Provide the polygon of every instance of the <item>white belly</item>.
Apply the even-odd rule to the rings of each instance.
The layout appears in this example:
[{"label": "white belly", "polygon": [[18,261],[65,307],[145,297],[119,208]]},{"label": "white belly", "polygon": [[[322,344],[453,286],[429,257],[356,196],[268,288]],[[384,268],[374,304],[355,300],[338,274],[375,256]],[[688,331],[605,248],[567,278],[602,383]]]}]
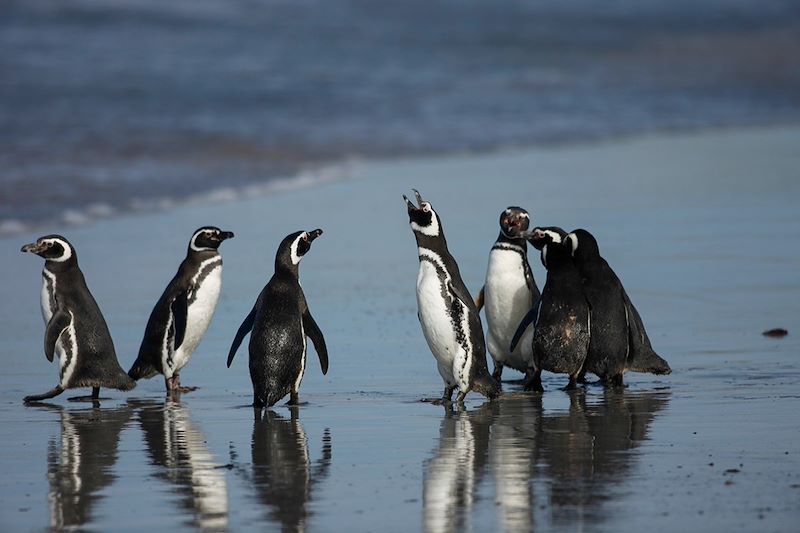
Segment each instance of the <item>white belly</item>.
[{"label": "white belly", "polygon": [[300,323],[300,327],[303,345],[303,350],[301,358],[301,367],[297,378],[295,382],[293,390],[295,393],[299,392],[299,388],[304,375],[305,368],[306,364],[307,352],[307,340],[304,331],[303,323],[301,317]]},{"label": "white belly", "polygon": [[489,351],[493,359],[523,372],[532,360],[532,336],[533,326],[529,327],[512,354],[508,349],[519,324],[531,307],[533,296],[526,283],[524,267],[520,255],[516,252],[508,250],[491,250],[484,289],[484,308],[487,322]]},{"label": "white belly", "polygon": [[430,349],[436,360],[439,371],[443,379],[449,386],[456,385],[452,369],[458,347],[454,328],[449,316],[448,302],[442,297],[442,286],[435,268],[428,261],[421,261],[417,284],[417,299],[420,321],[424,336]]},{"label": "white belly", "polygon": [[190,295],[191,302],[188,307],[186,329],[182,345],[174,352],[173,359],[172,372],[177,372],[187,364],[189,359],[199,344],[211,321],[218,301],[221,289],[222,273],[222,267],[220,262],[219,266],[215,267],[202,282],[194,295]]},{"label": "white belly", "polygon": [[54,296],[55,292],[56,280],[54,275],[45,269],[42,272],[43,277],[42,290],[41,288],[40,301],[42,314],[45,324],[49,323],[55,311],[54,306],[55,300]]}]

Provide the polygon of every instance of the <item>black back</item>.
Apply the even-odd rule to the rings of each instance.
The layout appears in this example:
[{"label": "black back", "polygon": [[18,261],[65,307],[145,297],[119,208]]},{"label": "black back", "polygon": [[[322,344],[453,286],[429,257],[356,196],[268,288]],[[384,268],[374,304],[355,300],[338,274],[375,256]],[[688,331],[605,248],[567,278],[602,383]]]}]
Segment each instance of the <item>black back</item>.
[{"label": "black back", "polygon": [[547,238],[548,242],[542,243],[542,261],[547,270],[546,283],[541,295],[533,339],[534,361],[538,369],[575,376],[580,370],[586,358],[589,340],[589,307],[581,285],[580,273],[572,261],[569,245],[563,242],[559,243]]},{"label": "black back", "polygon": [[579,229],[572,232],[567,238],[573,252],[573,259],[580,272],[586,297],[592,309],[591,334],[586,362],[586,370],[592,372],[605,381],[624,372],[629,351],[629,336],[628,319],[624,301],[624,290],[617,276],[605,260],[601,256],[595,239],[587,230]]}]

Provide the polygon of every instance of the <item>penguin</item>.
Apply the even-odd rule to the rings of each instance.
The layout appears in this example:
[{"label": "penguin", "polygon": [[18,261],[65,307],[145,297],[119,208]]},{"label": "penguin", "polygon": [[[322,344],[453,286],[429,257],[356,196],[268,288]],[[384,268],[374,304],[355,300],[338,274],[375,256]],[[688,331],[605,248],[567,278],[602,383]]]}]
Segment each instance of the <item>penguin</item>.
[{"label": "penguin", "polygon": [[100,387],[111,388],[126,391],[135,388],[135,382],[126,375],[118,363],[112,339],[103,315],[88,288],[82,272],[79,268],[76,251],[65,237],[58,235],[48,235],[39,238],[36,242],[24,245],[20,251],[27,253],[33,253],[45,259],[41,297],[41,308],[46,327],[44,343],[45,355],[51,363],[55,355],[59,357],[60,373],[59,384],[45,394],[26,396],[23,401],[29,403],[57,396],[67,389],[86,387],[92,387],[91,397],[76,397],[69,400],[99,399]]},{"label": "penguin", "polygon": [[229,368],[237,350],[246,335],[252,331],[249,346],[249,366],[254,396],[253,406],[257,408],[270,407],[290,393],[289,405],[297,405],[299,388],[306,368],[307,337],[311,339],[320,361],[323,374],[328,374],[328,355],[325,340],[321,331],[311,314],[303,291],[299,283],[299,263],[309,250],[313,241],[323,233],[320,228],[309,232],[301,231],[290,234],[279,245],[275,261],[275,273],[261,292],[254,306],[241,325],[233,341],[227,360]]},{"label": "penguin", "polygon": [[151,312],[137,358],[127,374],[135,380],[152,377],[157,373],[163,373],[167,392],[189,392],[197,387],[181,387],[179,371],[186,365],[199,344],[211,321],[220,294],[222,273],[222,258],[218,251],[221,242],[234,237],[234,233],[211,226],[205,226],[196,230],[190,239],[186,256]]},{"label": "penguin", "polygon": [[[583,289],[580,273],[572,261],[570,245],[565,241],[566,232],[560,228],[536,228],[531,232],[526,234],[535,248],[541,250],[541,260],[547,271],[545,285],[534,312],[527,315],[535,314],[532,346],[533,350],[534,370],[532,379],[524,385],[526,389],[542,391],[541,378],[542,370],[570,375],[567,390],[574,389],[581,374],[587,356],[591,327],[591,311]],[[519,326],[524,329],[525,322]]]},{"label": "penguin", "polygon": [[418,247],[419,267],[416,292],[418,307],[418,316],[424,336],[435,359],[445,386],[442,398],[433,403],[449,403],[456,386],[460,391],[457,401],[462,403],[468,391],[475,390],[491,399],[499,395],[500,387],[488,372],[485,343],[482,326],[477,308],[461,277],[456,261],[449,252],[440,219],[429,202],[424,201],[419,192],[414,190],[419,207],[413,203],[404,195],[410,222]]},{"label": "penguin", "polygon": [[591,332],[585,370],[596,374],[603,383],[622,387],[624,371],[647,372],[657,374],[669,374],[672,370],[667,362],[653,351],[638,312],[631,302],[619,278],[601,255],[595,237],[585,229],[578,229],[567,235],[565,240],[569,245],[573,260],[581,275],[583,288],[592,312]]},{"label": "penguin", "polygon": [[527,312],[534,307],[540,295],[527,258],[527,241],[519,235],[528,229],[530,219],[527,211],[519,207],[512,206],[504,210],[499,217],[500,233],[490,251],[485,283],[476,300],[476,306],[479,311],[484,307],[487,325],[487,348],[494,361],[493,378],[500,382],[504,365],[524,373],[532,372],[532,334],[530,330],[518,348],[512,352],[507,349],[518,325]]}]

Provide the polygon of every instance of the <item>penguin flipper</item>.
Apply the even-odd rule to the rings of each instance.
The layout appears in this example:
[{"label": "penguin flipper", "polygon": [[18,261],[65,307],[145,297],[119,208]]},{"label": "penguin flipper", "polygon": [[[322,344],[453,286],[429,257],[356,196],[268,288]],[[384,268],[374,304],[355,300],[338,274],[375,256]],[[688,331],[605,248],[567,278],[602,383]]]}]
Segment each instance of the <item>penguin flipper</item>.
[{"label": "penguin flipper", "polygon": [[231,365],[235,355],[245,336],[250,333],[253,327],[256,311],[255,305],[240,326],[238,330],[231,346],[227,360],[228,369]]},{"label": "penguin flipper", "polygon": [[55,346],[59,337],[66,328],[70,325],[72,318],[70,314],[59,309],[51,318],[47,325],[45,334],[44,345],[46,358],[51,362],[54,360]]},{"label": "penguin flipper", "polygon": [[310,338],[319,357],[323,375],[327,374],[329,360],[325,341],[322,333],[309,311],[307,309],[302,318],[305,335]]},{"label": "penguin flipper", "polygon": [[482,308],[484,304],[484,294],[485,286],[480,288],[480,290],[474,301],[476,307],[479,313]]},{"label": "penguin flipper", "polygon": [[188,291],[184,290],[176,296],[172,302],[170,307],[173,318],[172,322],[174,329],[174,350],[177,350],[183,342],[186,330],[188,310]]},{"label": "penguin flipper", "polygon": [[510,352],[513,352],[527,329],[535,320],[538,313],[539,303],[538,298],[532,307],[525,316],[520,323],[512,339],[509,349]]}]

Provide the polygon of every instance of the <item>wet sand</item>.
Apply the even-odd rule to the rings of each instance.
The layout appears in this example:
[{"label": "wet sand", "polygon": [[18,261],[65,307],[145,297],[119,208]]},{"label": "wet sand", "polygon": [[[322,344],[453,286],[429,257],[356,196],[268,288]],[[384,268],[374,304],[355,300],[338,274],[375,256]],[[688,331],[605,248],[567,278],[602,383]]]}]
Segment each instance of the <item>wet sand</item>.
[{"label": "wet sand", "polygon": [[[498,154],[361,163],[340,182],[233,203],[184,206],[167,213],[114,219],[86,227],[52,228],[72,239],[89,285],[107,319],[122,366],[130,367],[150,310],[182,258],[190,233],[209,222],[237,234],[221,248],[225,264],[223,293],[212,325],[181,380],[201,389],[166,401],[161,378],[144,381],[132,392],[104,391],[100,407],[66,401],[85,391],[70,391],[47,404],[23,407],[21,397],[51,388],[57,371],[43,356],[39,301],[41,259],[19,253],[19,246],[39,235],[0,239],[1,298],[0,449],[0,523],[4,531],[81,530],[219,530],[406,531],[411,530],[794,531],[800,516],[800,312],[800,214],[800,126],[657,136],[590,145],[517,151]],[[546,376],[544,395],[521,393],[517,383],[504,383],[505,396],[491,403],[471,393],[464,408],[449,410],[417,401],[440,393],[441,381],[417,323],[414,290],[418,259],[400,194],[416,186],[441,214],[449,244],[472,291],[481,286],[500,210],[513,203],[528,208],[537,224],[590,229],[642,315],[655,349],[672,363],[672,376],[629,375],[625,391],[605,391],[597,385],[566,394],[562,376]],[[301,280],[312,311],[328,342],[331,365],[325,377],[310,352],[298,409],[279,407],[255,420],[245,350],[225,369],[226,352],[237,328],[272,271],[275,246],[290,231],[317,227],[326,230],[301,265]],[[789,336],[769,339],[760,332],[775,327],[787,328]],[[533,253],[530,260],[540,287],[545,273]]]}]

